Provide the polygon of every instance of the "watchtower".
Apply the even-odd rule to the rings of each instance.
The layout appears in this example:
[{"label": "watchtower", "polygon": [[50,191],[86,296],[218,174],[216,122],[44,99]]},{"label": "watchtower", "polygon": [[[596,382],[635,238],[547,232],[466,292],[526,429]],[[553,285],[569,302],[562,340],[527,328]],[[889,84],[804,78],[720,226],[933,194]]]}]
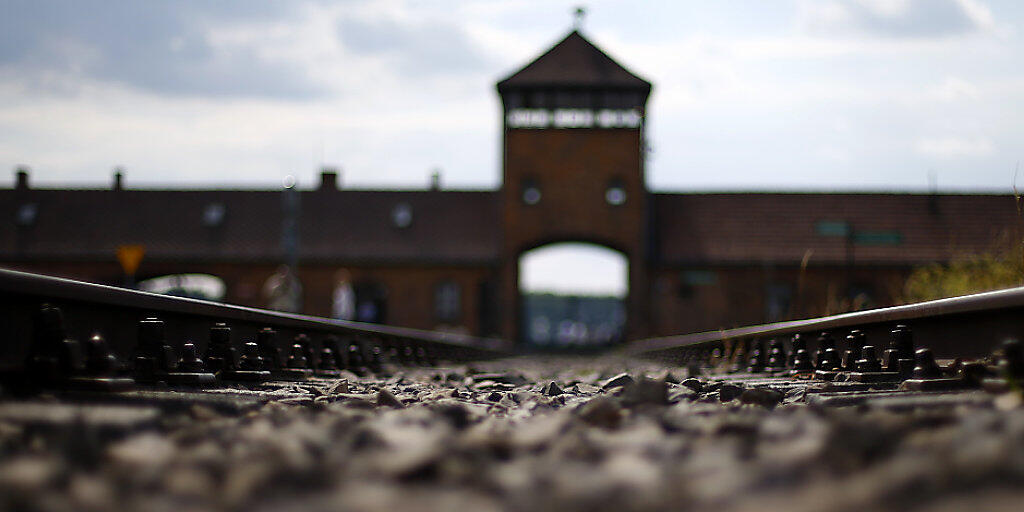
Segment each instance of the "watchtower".
[{"label": "watchtower", "polygon": [[629,259],[629,289],[626,305],[628,338],[643,336],[647,331],[648,269],[648,200],[644,174],[644,127],[651,84],[623,67],[575,30],[546,52],[496,85],[503,104],[503,184],[501,192],[503,232],[502,267],[501,273],[502,335],[509,339],[519,339],[519,316],[518,259],[524,251],[552,243],[574,241],[597,243],[623,253]]}]

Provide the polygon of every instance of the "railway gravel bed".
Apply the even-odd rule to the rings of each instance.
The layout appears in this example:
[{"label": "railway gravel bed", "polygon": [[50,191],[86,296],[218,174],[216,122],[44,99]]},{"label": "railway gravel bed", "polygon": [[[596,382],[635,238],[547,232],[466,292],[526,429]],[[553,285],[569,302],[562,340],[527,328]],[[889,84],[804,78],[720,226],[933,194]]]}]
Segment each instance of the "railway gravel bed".
[{"label": "railway gravel bed", "polygon": [[445,368],[394,369],[371,377],[344,372],[342,379],[273,384],[192,394],[165,390],[131,394],[5,396],[0,402],[0,510],[219,510],[498,511],[783,510],[793,511],[916,510],[1019,510],[1024,494],[1024,409],[1017,391],[999,395],[971,392],[938,395],[873,392],[822,389],[814,383],[770,387],[737,377],[727,382],[634,360],[614,358],[543,358],[534,356]]}]

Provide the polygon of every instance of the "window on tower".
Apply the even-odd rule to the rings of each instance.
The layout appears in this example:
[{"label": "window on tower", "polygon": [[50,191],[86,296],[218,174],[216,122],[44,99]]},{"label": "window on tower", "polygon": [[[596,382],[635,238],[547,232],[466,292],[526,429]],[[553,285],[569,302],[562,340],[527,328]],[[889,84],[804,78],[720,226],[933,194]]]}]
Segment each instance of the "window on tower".
[{"label": "window on tower", "polygon": [[523,181],[522,194],[522,199],[525,204],[530,205],[534,205],[539,203],[541,199],[541,191],[537,182],[532,179],[527,179]]},{"label": "window on tower", "polygon": [[626,202],[627,196],[624,186],[621,180],[615,179],[609,183],[605,193],[605,199],[607,203],[613,206],[618,206],[623,204]]}]

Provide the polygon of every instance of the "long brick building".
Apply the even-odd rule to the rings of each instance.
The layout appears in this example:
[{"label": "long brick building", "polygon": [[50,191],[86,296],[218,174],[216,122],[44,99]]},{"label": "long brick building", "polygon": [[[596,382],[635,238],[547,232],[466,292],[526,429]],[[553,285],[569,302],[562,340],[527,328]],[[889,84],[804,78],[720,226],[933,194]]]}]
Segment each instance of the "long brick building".
[{"label": "long brick building", "polygon": [[341,282],[351,289],[359,319],[419,328],[444,328],[514,339],[522,336],[518,267],[522,253],[552,243],[582,240],[618,251],[628,259],[628,293],[625,303],[627,337],[665,335],[819,314],[832,302],[877,306],[894,302],[900,285],[914,266],[992,250],[999,242],[1019,238],[1021,215],[1011,195],[870,193],[660,193],[647,190],[644,165],[644,127],[651,84],[624,68],[575,30],[541,56],[497,84],[503,107],[503,183],[497,191],[415,190],[356,190],[340,187],[336,173],[325,171],[317,189],[286,192],[271,190],[144,190],[122,188],[119,174],[110,189],[42,189],[31,187],[29,172],[19,169],[15,187],[0,191],[0,266],[118,285],[126,279],[115,253],[125,246],[141,246],[145,253],[135,279],[189,273],[217,275],[224,284],[223,301],[266,307],[265,284],[290,256],[295,259],[304,313],[331,316]]}]

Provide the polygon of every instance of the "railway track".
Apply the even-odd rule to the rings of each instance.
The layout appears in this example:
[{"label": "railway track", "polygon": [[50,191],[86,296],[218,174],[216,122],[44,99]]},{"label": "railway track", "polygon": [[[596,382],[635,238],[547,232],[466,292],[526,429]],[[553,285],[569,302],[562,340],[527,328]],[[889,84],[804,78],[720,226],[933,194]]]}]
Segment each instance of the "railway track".
[{"label": "railway track", "polygon": [[[362,374],[381,370],[382,365],[436,366],[439,361],[457,363],[511,355],[511,346],[500,340],[319,318],[154,294],[39,275],[0,269],[0,329],[6,340],[0,347],[0,375],[8,387],[117,391],[158,386],[184,386],[191,390],[222,386],[337,377],[342,370]],[[717,378],[772,383],[830,383],[821,389],[948,391],[979,388],[1004,389],[1024,371],[1019,340],[1024,337],[1024,287],[960,297],[818,318],[635,341],[624,347],[626,355],[656,360],[664,366],[685,366],[693,373],[715,374]]]},{"label": "railway track", "polygon": [[35,387],[99,391],[119,391],[180,385],[192,390],[235,384],[336,378],[342,370],[362,375],[392,363],[407,366],[436,365],[439,361],[456,362],[492,358],[507,353],[507,347],[499,340],[319,318],[154,294],[27,273],[0,269],[0,332],[5,340],[0,346],[0,372],[6,385],[15,388]]},{"label": "railway track", "polygon": [[978,390],[1000,393],[1019,388],[1024,381],[1024,354],[1020,341],[1024,336],[1024,287],[1004,290],[893,307],[814,318],[669,337],[635,341],[625,348],[628,355],[653,359],[667,365],[688,367],[693,374],[710,374],[718,381],[746,383],[748,387],[785,391],[796,386],[828,397],[818,402],[844,406],[877,397],[906,396],[905,392],[968,393]]}]

